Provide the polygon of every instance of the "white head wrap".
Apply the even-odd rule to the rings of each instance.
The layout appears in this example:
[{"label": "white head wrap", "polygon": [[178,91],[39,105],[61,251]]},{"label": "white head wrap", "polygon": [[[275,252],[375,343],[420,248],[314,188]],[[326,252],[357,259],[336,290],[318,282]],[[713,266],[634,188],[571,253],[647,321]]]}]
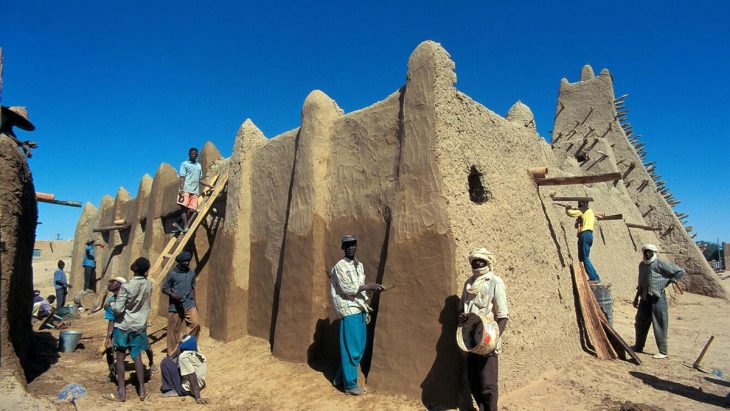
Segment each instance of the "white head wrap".
[{"label": "white head wrap", "polygon": [[656,252],[657,254],[658,250],[656,246],[652,244],[646,244],[642,246],[642,252],[648,250],[650,250],[654,252],[654,253],[650,259],[648,259],[644,258],[643,260],[646,264],[650,264],[654,262],[655,261],[657,257]]},{"label": "white head wrap", "polygon": [[473,281],[466,288],[470,294],[477,294],[485,283],[493,274],[493,268],[496,260],[493,253],[485,248],[481,247],[482,248],[477,248],[471,251],[468,258],[470,263],[476,259],[480,259],[486,261],[487,265],[488,266],[476,269],[472,269]]},{"label": "white head wrap", "polygon": [[644,244],[642,247],[642,251],[646,250],[650,250],[656,252],[654,253],[658,252],[658,250],[656,246],[652,244]]},{"label": "white head wrap", "polygon": [[487,262],[487,264],[492,270],[496,261],[494,254],[490,251],[483,247],[473,249],[470,253],[468,259],[470,263],[476,259],[481,259]]}]

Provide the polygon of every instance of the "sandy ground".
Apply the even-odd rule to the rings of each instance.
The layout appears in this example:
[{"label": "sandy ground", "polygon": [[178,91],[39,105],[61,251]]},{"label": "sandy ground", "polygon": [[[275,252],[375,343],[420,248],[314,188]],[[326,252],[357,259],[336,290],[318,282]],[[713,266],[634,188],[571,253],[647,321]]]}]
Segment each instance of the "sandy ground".
[{"label": "sandy ground", "polygon": [[[601,361],[585,353],[558,370],[552,371],[519,390],[501,395],[500,407],[507,410],[687,410],[722,409],[730,388],[730,330],[726,322],[730,315],[730,302],[684,293],[670,308],[670,357],[665,360],[654,360],[655,344],[650,332],[641,366],[622,361]],[[213,341],[203,329],[200,345],[209,362],[209,380],[202,396],[210,401],[209,409],[336,409],[397,410],[424,409],[420,402],[376,392],[357,398],[344,395],[330,385],[324,374],[305,365],[284,362],[272,357],[267,341],[249,337],[227,343]],[[114,391],[114,386],[105,380],[106,364],[96,350],[101,344],[105,327],[102,312],[93,314],[82,313],[81,318],[72,323],[71,328],[83,331],[81,346],[74,353],[55,353],[57,331],[41,331],[34,351],[38,357],[37,375],[27,387],[33,398],[21,393],[17,386],[0,377],[0,391],[6,392],[0,400],[0,409],[73,409],[72,405],[54,400],[59,390],[69,383],[81,383],[89,393],[78,402],[79,409],[148,409],[171,410],[186,406],[197,406],[192,398],[162,398],[159,394],[160,374],[152,375],[148,385],[152,398],[147,402],[139,402],[133,385],[127,384],[127,403],[111,403],[101,398],[102,393]],[[629,343],[633,342],[633,309],[628,301],[614,301],[616,328]],[[156,363],[164,356],[164,320],[154,319],[150,332]],[[711,334],[715,340],[703,362],[703,368],[715,374],[696,371],[690,367]],[[724,273],[722,282],[727,287],[730,282],[730,273]],[[500,361],[509,361],[509,353],[505,353]]]}]

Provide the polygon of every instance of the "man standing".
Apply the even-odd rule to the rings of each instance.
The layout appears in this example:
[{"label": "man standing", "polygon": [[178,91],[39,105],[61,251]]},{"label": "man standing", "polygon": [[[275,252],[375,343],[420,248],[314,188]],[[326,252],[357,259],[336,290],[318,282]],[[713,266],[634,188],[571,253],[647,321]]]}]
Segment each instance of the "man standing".
[{"label": "man standing", "polygon": [[192,335],[197,338],[200,330],[197,307],[196,308],[195,292],[196,272],[188,266],[193,256],[189,252],[183,251],[176,258],[177,265],[169,272],[162,286],[162,293],[168,295],[169,299],[168,314],[167,339],[167,353],[168,357],[173,357],[178,346],[180,335],[180,330],[183,319],[188,327],[188,334]]},{"label": "man standing", "polygon": [[65,305],[66,296],[68,293],[68,289],[73,287],[67,282],[67,278],[64,271],[65,264],[63,260],[59,260],[57,264],[58,268],[54,273],[54,286],[56,294],[56,307],[59,308]]},{"label": "man standing", "polygon": [[36,148],[37,144],[32,141],[22,141],[17,138],[13,130],[14,126],[27,131],[31,131],[35,130],[35,126],[29,121],[27,110],[25,107],[15,106],[10,107],[0,106],[0,135],[7,137],[17,144],[22,149],[25,156],[29,158],[33,157],[30,148]]},{"label": "man standing", "polygon": [[493,272],[495,261],[495,256],[485,248],[477,248],[471,252],[468,259],[472,269],[472,275],[465,283],[461,299],[461,306],[463,310],[459,315],[458,320],[459,326],[466,322],[468,314],[473,313],[496,321],[499,329],[499,339],[494,352],[486,355],[481,355],[469,352],[467,358],[467,372],[471,392],[478,405],[480,411],[490,410],[496,411],[498,403],[498,356],[501,352],[501,336],[505,329],[508,321],[508,310],[506,288],[502,279]]},{"label": "man standing", "polygon": [[202,165],[197,161],[198,151],[195,147],[189,149],[189,159],[181,163],[178,175],[180,183],[179,188],[178,202],[181,206],[182,212],[182,232],[187,232],[189,225],[189,219],[191,219],[198,206],[198,199],[200,195],[200,185],[211,188],[211,186],[202,181],[203,175]]},{"label": "man standing", "polygon": [[371,309],[367,303],[368,296],[367,292],[383,291],[385,287],[376,283],[365,284],[365,277],[363,264],[356,259],[357,239],[351,235],[343,236],[341,247],[344,251],[344,257],[330,270],[330,292],[333,306],[339,329],[340,353],[340,366],[333,382],[334,386],[342,385],[346,394],[355,395],[363,395],[366,391],[357,384],[358,368],[366,347],[366,327]]},{"label": "man standing", "polygon": [[668,357],[667,339],[668,329],[668,307],[665,292],[665,288],[671,283],[677,283],[685,274],[684,270],[668,261],[657,258],[657,246],[650,244],[642,245],[643,260],[639,265],[638,283],[636,295],[632,304],[637,310],[635,321],[636,340],[633,351],[643,352],[649,328],[653,326],[654,335],[659,352],[654,355],[653,359],[663,359]]},{"label": "man standing", "polygon": [[578,255],[579,261],[583,262],[585,269],[590,281],[600,282],[600,278],[590,259],[590,252],[593,242],[593,231],[595,224],[596,216],[603,217],[603,214],[594,214],[593,210],[589,207],[587,200],[580,200],[578,203],[578,208],[572,207],[566,209],[566,214],[571,217],[577,217],[576,224],[578,231]]},{"label": "man standing", "polygon": [[96,293],[96,270],[95,272],[96,263],[95,259],[96,255],[94,247],[95,240],[92,239],[86,242],[85,251],[84,257],[82,265],[84,270],[84,290],[90,290]]},{"label": "man standing", "polygon": [[121,286],[115,300],[111,304],[112,312],[116,318],[112,338],[113,347],[116,354],[116,367],[117,389],[116,394],[105,394],[102,398],[122,402],[126,400],[125,376],[125,361],[126,351],[129,350],[131,357],[134,361],[139,390],[138,394],[142,402],[149,398],[144,382],[144,365],[140,354],[148,349],[147,322],[151,307],[152,284],[146,277],[151,264],[146,258],[140,257],[131,264],[130,269],[134,274],[133,278]]}]

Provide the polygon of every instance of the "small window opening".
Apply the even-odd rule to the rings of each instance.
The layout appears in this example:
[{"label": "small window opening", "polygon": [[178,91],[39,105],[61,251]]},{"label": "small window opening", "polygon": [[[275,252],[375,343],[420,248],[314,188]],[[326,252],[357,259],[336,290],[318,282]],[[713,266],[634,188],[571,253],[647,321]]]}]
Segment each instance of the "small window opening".
[{"label": "small window opening", "polygon": [[575,157],[578,162],[585,162],[589,160],[590,158],[589,154],[585,152],[581,151],[580,151],[575,154]]},{"label": "small window opening", "polygon": [[487,189],[485,187],[483,183],[483,175],[473,164],[470,168],[468,179],[469,190],[470,200],[475,203],[481,204],[489,200],[491,196],[491,192]]}]

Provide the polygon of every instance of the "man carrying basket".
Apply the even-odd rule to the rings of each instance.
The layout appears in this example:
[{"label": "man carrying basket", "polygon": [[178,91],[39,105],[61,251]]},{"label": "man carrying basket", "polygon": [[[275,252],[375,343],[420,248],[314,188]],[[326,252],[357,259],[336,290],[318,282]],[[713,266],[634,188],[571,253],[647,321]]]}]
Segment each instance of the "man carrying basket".
[{"label": "man carrying basket", "polygon": [[[469,316],[474,314],[492,321],[496,320],[500,337],[504,331],[508,320],[508,309],[505,285],[501,278],[494,273],[495,255],[485,248],[477,248],[471,252],[468,259],[472,269],[472,275],[465,283],[461,299],[462,312],[458,315],[458,323],[460,327],[465,325]],[[471,393],[478,405],[480,411],[489,410],[497,410],[498,396],[498,356],[501,350],[501,338],[498,339],[495,350],[484,355],[471,352],[467,353],[467,371]]]}]

